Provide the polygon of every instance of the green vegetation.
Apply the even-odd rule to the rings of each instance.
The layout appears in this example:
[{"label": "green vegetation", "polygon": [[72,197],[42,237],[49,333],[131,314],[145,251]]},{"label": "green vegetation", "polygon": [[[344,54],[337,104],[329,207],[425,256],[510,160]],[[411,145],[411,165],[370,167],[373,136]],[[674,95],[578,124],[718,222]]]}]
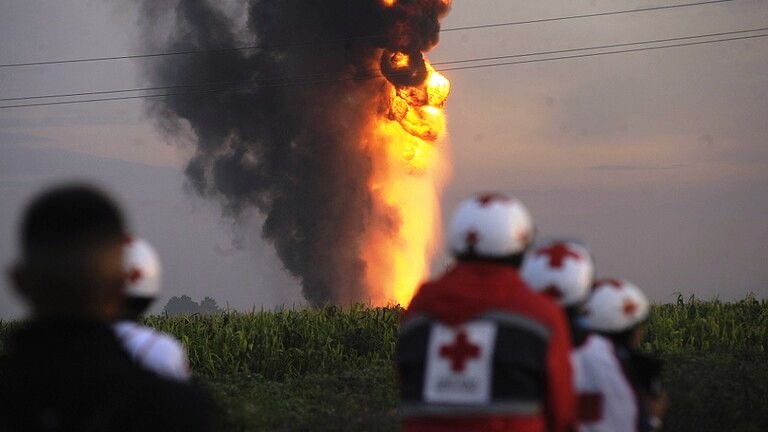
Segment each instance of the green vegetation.
[{"label": "green vegetation", "polygon": [[646,339],[643,348],[665,360],[665,382],[670,394],[670,408],[665,423],[665,431],[726,431],[755,432],[768,430],[768,302],[751,296],[734,303],[698,300],[692,297],[686,303],[680,295],[676,304],[654,305],[648,322]]},{"label": "green vegetation", "polygon": [[[349,310],[330,306],[326,308],[183,316],[154,316],[146,319],[146,324],[175,335],[187,346],[196,378],[212,392],[222,412],[219,429],[223,431],[397,431],[398,386],[392,363],[401,309],[355,307]],[[680,298],[676,304],[657,305],[653,307],[643,348],[665,360],[665,381],[670,394],[670,409],[665,422],[668,431],[768,431],[768,302],[750,297],[735,303]],[[9,324],[0,322],[0,350]]]},{"label": "green vegetation", "polygon": [[400,308],[368,308],[359,306],[346,310],[333,306],[324,308],[174,317],[151,317],[146,319],[147,324],[177,336],[187,346],[192,366],[198,379],[210,389],[224,414],[219,429],[223,431],[392,431],[398,428],[397,407],[398,389],[391,359],[394,353],[400,313]]},{"label": "green vegetation", "polygon": [[648,321],[646,340],[643,346],[645,350],[659,355],[676,354],[690,354],[694,355],[707,354],[764,353],[768,350],[768,300],[759,301],[753,295],[734,303],[725,303],[717,300],[703,301],[691,297],[686,303],[680,294],[676,304],[654,305]]},{"label": "green vegetation", "polygon": [[319,309],[285,310],[272,312],[266,311],[247,313],[230,312],[222,314],[172,317],[152,316],[144,321],[148,325],[177,336],[187,348],[193,370],[199,375],[212,378],[243,373],[256,375],[273,380],[315,373],[331,374],[351,368],[362,368],[378,360],[390,360],[394,354],[400,310],[396,308],[367,308],[360,306],[347,310],[332,306]]}]

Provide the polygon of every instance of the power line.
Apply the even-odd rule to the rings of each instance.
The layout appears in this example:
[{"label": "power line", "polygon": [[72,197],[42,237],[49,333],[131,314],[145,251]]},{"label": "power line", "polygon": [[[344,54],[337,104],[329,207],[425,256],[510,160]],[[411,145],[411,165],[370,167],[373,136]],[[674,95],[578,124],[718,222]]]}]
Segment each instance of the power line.
[{"label": "power line", "polygon": [[[461,70],[466,70],[544,62],[580,58],[594,57],[604,55],[638,52],[670,48],[684,47],[716,43],[768,37],[768,33],[756,35],[742,36],[694,42],[688,42],[675,44],[608,51],[603,52],[579,54],[568,56],[564,56],[496,63],[464,66],[436,69],[441,72]],[[187,96],[236,90],[243,89],[239,88],[222,89],[218,88],[191,92],[154,94],[93,99],[86,99],[70,101],[47,102],[0,106],[0,109],[45,106],[114,101],[136,99],[146,99],[159,97],[182,96]],[[356,77],[348,77],[337,79],[313,81],[288,81],[262,87],[272,87],[302,84],[317,84],[329,82],[336,82],[378,79],[384,79],[384,76],[360,76]]]},{"label": "power line", "polygon": [[[78,63],[147,58],[183,55],[209,54],[262,49],[267,50],[304,47],[327,44],[379,38],[386,35],[369,35],[356,37],[332,39],[323,41],[311,41],[294,44],[270,45],[255,45],[229,48],[190,50],[101,57],[17,63],[0,64],[0,68],[7,68]],[[709,0],[699,2],[625,10],[612,11],[548,18],[457,27],[441,29],[440,32],[453,32],[532,24],[598,17],[632,13],[664,10],[707,5],[730,2],[735,0]]]},{"label": "power line", "polygon": [[670,42],[693,39],[749,33],[768,30],[768,26],[754,29],[712,33],[699,35],[668,38],[633,42],[618,43],[591,47],[572,48],[521,54],[516,54],[500,56],[488,57],[480,59],[472,59],[458,60],[443,62],[435,62],[432,66],[441,65],[467,63],[525,57],[541,55],[561,54],[571,52],[591,50],[615,48],[637,45]]},{"label": "power line", "polygon": [[534,63],[558,60],[564,60],[568,59],[593,57],[603,55],[638,52],[661,49],[694,46],[715,43],[768,37],[768,33],[764,34],[718,39],[704,41],[683,43],[659,46],[637,48],[595,53],[589,53],[567,56],[529,60],[478,65],[463,66],[452,68],[444,68],[439,71],[469,70],[490,67],[495,67],[529,63]]},{"label": "power line", "polygon": [[[341,76],[340,72],[328,72],[323,74],[318,74],[288,77],[280,77],[213,83],[206,83],[135,88],[113,90],[93,91],[73,93],[66,93],[20,97],[0,98],[0,102],[4,102],[71,97],[91,96],[144,91],[152,91],[182,89],[206,87],[215,87],[220,90],[224,90],[230,86],[252,85],[277,81],[303,80],[309,78],[322,78],[330,76]],[[587,51],[616,48],[637,45],[672,42],[684,40],[723,36],[756,32],[761,31],[768,31],[768,27],[754,29],[720,32],[660,39],[602,45],[525,53],[479,58],[464,59],[431,63],[435,66],[444,66],[454,64],[486,62],[506,59],[548,55],[582,51]],[[362,71],[364,73],[374,73],[381,72],[379,68]]]},{"label": "power line", "polygon": [[734,0],[713,0],[706,1],[673,5],[651,7],[627,10],[613,11],[584,14],[561,17],[547,18],[521,21],[501,23],[459,27],[443,29],[440,32],[446,32],[470,30],[509,26],[531,24],[562,21],[572,19],[580,19],[607,16],[630,13],[641,12],[664,10],[721,3],[729,2]]}]

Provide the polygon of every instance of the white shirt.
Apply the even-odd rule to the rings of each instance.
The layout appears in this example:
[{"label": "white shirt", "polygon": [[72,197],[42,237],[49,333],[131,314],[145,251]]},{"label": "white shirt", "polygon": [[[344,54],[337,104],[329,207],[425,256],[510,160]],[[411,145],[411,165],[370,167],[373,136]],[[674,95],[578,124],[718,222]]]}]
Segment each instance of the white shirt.
[{"label": "white shirt", "polygon": [[131,357],[141,366],[145,369],[166,378],[178,381],[187,381],[190,377],[190,371],[188,359],[184,348],[176,339],[169,335],[152,329],[131,321],[120,321],[113,326],[116,334]]},{"label": "white shirt", "polygon": [[582,432],[633,432],[637,431],[638,417],[637,401],[633,390],[626,378],[612,342],[604,337],[593,334],[580,346],[573,350],[571,355],[574,377],[574,386],[581,403],[585,399],[589,400],[593,414],[591,421],[583,421],[579,423],[578,430]]}]

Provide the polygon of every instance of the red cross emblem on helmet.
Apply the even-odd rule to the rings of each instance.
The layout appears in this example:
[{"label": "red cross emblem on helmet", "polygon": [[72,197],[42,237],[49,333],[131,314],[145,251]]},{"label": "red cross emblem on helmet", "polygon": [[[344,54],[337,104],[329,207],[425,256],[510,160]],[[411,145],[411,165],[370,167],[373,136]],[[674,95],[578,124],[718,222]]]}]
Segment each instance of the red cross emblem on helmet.
[{"label": "red cross emblem on helmet", "polygon": [[636,302],[629,298],[626,298],[623,304],[623,313],[628,316],[632,316],[638,310],[638,306]]},{"label": "red cross emblem on helmet", "polygon": [[513,199],[503,194],[497,193],[486,193],[477,197],[477,200],[481,207],[485,207],[495,202],[509,203]]},{"label": "red cross emblem on helmet", "polygon": [[564,262],[567,258],[571,258],[577,261],[581,259],[581,256],[577,253],[568,248],[566,244],[558,242],[546,248],[537,250],[536,256],[549,256],[549,265],[554,268],[559,268],[563,266]]},{"label": "red cross emblem on helmet", "polygon": [[127,277],[130,282],[133,283],[137,282],[142,277],[142,273],[140,269],[134,267],[132,268],[131,268],[127,274]]},{"label": "red cross emblem on helmet", "polygon": [[606,285],[612,288],[617,290],[621,290],[624,285],[622,281],[618,279],[606,278],[596,281],[593,286],[593,290],[600,286]]},{"label": "red cross emblem on helmet", "polygon": [[564,294],[563,293],[561,289],[557,286],[553,284],[549,284],[551,285],[546,286],[542,292],[551,298],[558,300],[562,298]]}]

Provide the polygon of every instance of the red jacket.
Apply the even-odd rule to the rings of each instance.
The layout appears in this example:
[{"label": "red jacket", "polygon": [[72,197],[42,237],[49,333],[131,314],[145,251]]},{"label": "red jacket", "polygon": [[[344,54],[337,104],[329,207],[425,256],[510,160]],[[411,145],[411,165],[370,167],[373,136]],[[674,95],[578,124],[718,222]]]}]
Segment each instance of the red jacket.
[{"label": "red jacket", "polygon": [[[486,262],[460,262],[439,279],[424,284],[418,291],[404,314],[397,354],[397,360],[403,388],[403,423],[405,432],[452,431],[485,431],[558,432],[570,430],[575,416],[575,406],[570,359],[570,338],[565,314],[552,300],[528,289],[518,276],[517,270],[509,265]],[[474,402],[468,407],[440,394],[440,390],[452,385],[451,379],[459,379],[455,387],[469,385],[476,394],[466,397],[491,398],[486,402]],[[541,409],[529,412],[516,410],[518,400],[539,401]],[[483,382],[491,382],[484,392],[475,389],[476,383],[455,377],[474,373],[479,377],[480,387],[485,388]],[[430,370],[451,368],[453,375],[431,387],[430,381],[442,379]],[[494,358],[484,359],[482,335],[489,332],[493,335],[488,350]],[[441,346],[430,340],[439,337],[448,342]],[[443,398],[445,403],[433,404],[428,397],[431,393],[433,400]],[[488,372],[476,372],[483,368],[475,363],[485,362]],[[436,361],[435,355],[445,357]]]}]

